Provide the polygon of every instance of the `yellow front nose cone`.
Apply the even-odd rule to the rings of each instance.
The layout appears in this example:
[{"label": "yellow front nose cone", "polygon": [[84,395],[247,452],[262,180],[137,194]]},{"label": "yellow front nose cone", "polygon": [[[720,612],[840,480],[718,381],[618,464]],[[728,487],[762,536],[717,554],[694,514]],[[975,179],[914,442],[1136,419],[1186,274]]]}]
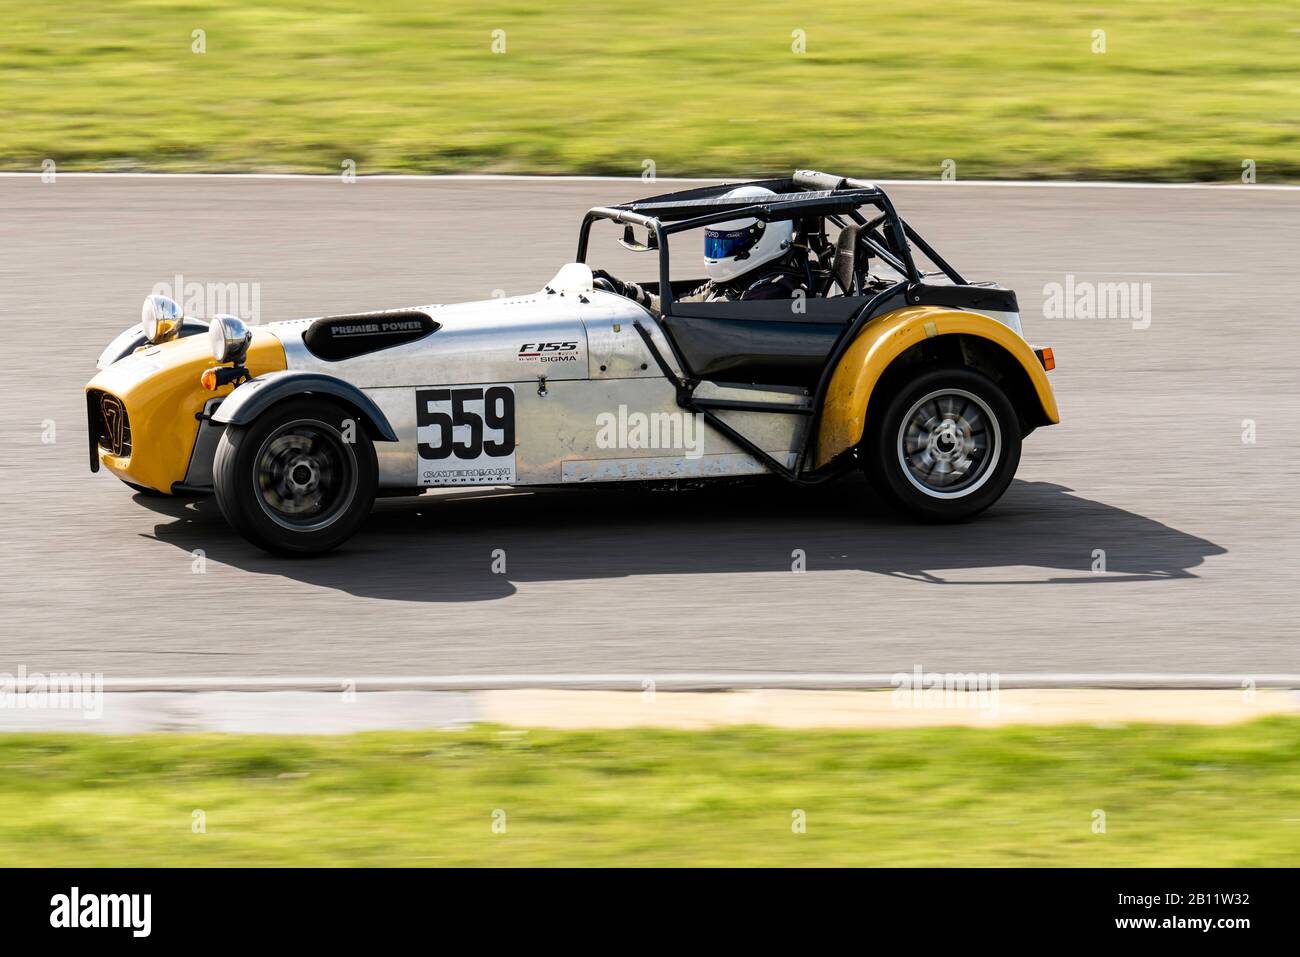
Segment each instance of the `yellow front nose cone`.
[{"label": "yellow front nose cone", "polygon": [[[200,424],[198,416],[207,400],[228,394],[234,386],[220,386],[208,391],[201,379],[214,360],[205,335],[193,335],[136,351],[100,372],[85,388],[112,396],[121,404],[122,418],[114,427],[129,430],[130,449],[117,456],[101,445],[99,456],[102,464],[123,480],[169,493],[173,484],[184,481]],[[287,368],[283,346],[273,334],[255,329],[246,362],[251,377]]]}]

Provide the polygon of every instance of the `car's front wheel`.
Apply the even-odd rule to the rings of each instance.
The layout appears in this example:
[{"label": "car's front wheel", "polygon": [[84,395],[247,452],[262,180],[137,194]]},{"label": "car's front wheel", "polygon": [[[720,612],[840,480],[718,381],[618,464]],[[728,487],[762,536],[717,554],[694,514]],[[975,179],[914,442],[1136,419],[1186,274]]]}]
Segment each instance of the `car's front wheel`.
[{"label": "car's front wheel", "polygon": [[271,552],[290,555],[318,554],[338,546],[355,532],[372,509],[377,483],[377,465],[373,444],[357,417],[339,405],[315,398],[301,398],[277,404],[246,426],[228,425],[218,445],[213,468],[215,494],[221,510],[228,522],[251,542]]},{"label": "car's front wheel", "polygon": [[1006,491],[1018,467],[1021,450],[1021,429],[1017,412],[1005,392],[988,377],[965,367],[936,367],[894,389],[885,400],[883,409],[869,418],[867,434],[861,448],[867,473],[877,491],[909,514],[932,521],[957,521],[968,518],[991,506]]}]

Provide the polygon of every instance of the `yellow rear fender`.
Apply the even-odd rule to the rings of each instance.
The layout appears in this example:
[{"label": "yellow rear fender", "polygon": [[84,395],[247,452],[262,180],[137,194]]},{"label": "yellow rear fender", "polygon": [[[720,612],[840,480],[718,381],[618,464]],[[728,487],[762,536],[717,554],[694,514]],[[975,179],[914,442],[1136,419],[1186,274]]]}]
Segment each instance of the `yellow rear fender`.
[{"label": "yellow rear fender", "polygon": [[911,306],[892,311],[870,321],[844,354],[835,369],[821,410],[815,464],[820,467],[861,442],[867,422],[869,404],[881,383],[887,388],[899,377],[906,376],[909,367],[943,360],[970,367],[990,376],[1001,385],[1016,408],[1026,433],[1036,427],[1060,422],[1056,401],[1042,364],[1026,341],[1006,324],[980,313],[934,306]]}]

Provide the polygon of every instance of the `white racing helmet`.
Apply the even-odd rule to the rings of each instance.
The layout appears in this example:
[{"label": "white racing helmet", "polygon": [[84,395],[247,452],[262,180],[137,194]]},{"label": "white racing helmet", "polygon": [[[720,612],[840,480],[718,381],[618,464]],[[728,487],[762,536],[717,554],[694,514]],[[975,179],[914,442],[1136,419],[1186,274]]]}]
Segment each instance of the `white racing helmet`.
[{"label": "white racing helmet", "polygon": [[[793,241],[793,223],[788,220],[766,223],[753,218],[745,218],[712,225],[705,229],[704,253],[707,275],[714,281],[727,282],[783,255]],[[743,186],[726,193],[723,198],[737,197],[751,199],[756,203],[775,198],[777,194],[766,188],[755,186]]]}]

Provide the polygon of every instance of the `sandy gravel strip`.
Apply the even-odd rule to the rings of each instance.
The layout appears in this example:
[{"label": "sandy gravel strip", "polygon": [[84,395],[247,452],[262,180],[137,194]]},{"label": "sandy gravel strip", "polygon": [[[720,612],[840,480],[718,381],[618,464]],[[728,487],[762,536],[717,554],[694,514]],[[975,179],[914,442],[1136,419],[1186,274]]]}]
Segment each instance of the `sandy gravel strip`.
[{"label": "sandy gravel strip", "polygon": [[787,728],[901,728],[906,727],[1145,723],[1224,724],[1300,710],[1300,695],[1287,691],[1168,690],[1078,689],[990,690],[960,693],[892,691],[860,692],[767,689],[716,694],[697,693],[576,692],[557,690],[488,691],[480,695],[481,720],[523,727],[564,729],[650,726],[693,730],[734,725],[762,725]]},{"label": "sandy gravel strip", "polygon": [[[488,691],[520,689],[643,691],[651,684],[659,691],[721,691],[779,689],[800,690],[864,690],[892,688],[915,672],[648,672],[641,673],[589,672],[491,673],[416,675],[199,677],[195,676],[103,678],[105,692],[208,691]],[[1104,688],[1230,690],[1245,688],[1300,688],[1300,673],[1084,672],[1002,672],[995,675],[999,689]],[[953,669],[952,674],[976,674],[980,668]]]},{"label": "sandy gravel strip", "polygon": [[202,691],[108,692],[76,699],[8,698],[0,709],[0,732],[86,732],[132,734],[154,731],[295,734],[331,734],[389,730],[455,729],[479,721],[523,728],[576,730],[650,727],[686,730],[752,725],[797,729],[876,729],[913,727],[1157,723],[1225,724],[1300,711],[1300,692],[1277,690],[986,689],[965,691],[825,691],[768,689],[722,692],[609,691],[533,689],[457,692],[419,691]]}]

